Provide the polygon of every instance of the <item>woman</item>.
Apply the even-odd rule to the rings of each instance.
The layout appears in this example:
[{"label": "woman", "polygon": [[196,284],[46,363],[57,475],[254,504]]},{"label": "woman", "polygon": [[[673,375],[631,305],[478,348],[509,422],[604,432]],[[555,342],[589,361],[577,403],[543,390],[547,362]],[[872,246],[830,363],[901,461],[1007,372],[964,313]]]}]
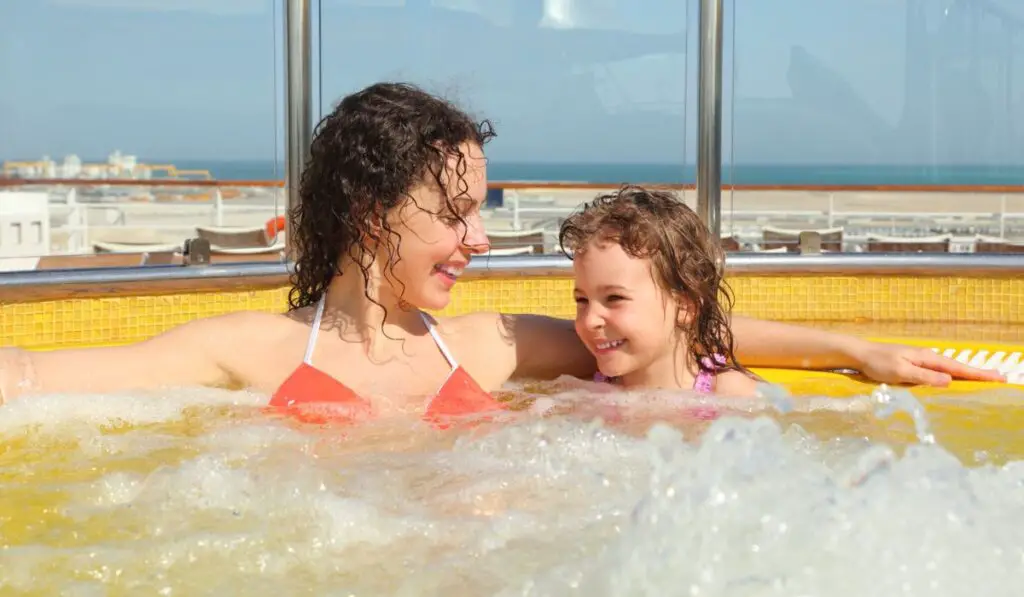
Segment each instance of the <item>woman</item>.
[{"label": "woman", "polygon": [[[298,253],[288,313],[239,312],[191,322],[135,345],[36,353],[7,349],[0,360],[0,401],[41,392],[104,392],[167,386],[201,385],[246,387],[272,395],[272,404],[283,406],[322,400],[349,403],[370,412],[432,408],[436,415],[495,407],[488,393],[514,376],[547,380],[565,373],[587,378],[595,373],[595,361],[577,337],[571,321],[532,315],[477,313],[434,321],[421,311],[442,309],[472,256],[489,250],[480,211],[486,195],[486,160],[482,148],[494,135],[488,122],[477,123],[453,105],[407,84],[376,84],[347,97],[319,124],[301,183],[301,201],[289,215],[294,221]],[[735,317],[733,323],[738,358],[752,366],[792,366],[814,368],[854,368],[879,381],[945,385],[953,376],[999,380],[998,374],[971,368],[923,349],[881,344],[795,326]]]}]

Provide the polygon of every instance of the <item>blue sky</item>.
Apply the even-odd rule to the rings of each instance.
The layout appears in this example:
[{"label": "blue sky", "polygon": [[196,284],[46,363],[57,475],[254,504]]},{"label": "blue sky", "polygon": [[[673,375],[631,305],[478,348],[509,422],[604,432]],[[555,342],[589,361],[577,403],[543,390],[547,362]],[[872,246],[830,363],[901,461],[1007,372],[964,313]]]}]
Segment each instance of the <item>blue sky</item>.
[{"label": "blue sky", "polygon": [[[697,2],[670,0],[324,0],[316,53],[324,87],[316,91],[327,109],[343,95],[381,78],[410,80],[456,98],[469,109],[496,121],[499,137],[488,150],[493,160],[576,162],[677,162],[695,155]],[[1009,13],[1021,0],[915,0],[917,13],[902,0],[750,0],[739,3],[733,41],[731,17],[726,16],[725,157],[741,163],[1024,163],[1024,8],[1017,7],[1016,38],[1005,34],[1007,19],[973,15],[970,5],[984,3]],[[281,157],[280,0],[3,0],[0,4],[0,159],[79,156],[97,159],[117,149],[153,160],[240,159],[268,160]]]}]

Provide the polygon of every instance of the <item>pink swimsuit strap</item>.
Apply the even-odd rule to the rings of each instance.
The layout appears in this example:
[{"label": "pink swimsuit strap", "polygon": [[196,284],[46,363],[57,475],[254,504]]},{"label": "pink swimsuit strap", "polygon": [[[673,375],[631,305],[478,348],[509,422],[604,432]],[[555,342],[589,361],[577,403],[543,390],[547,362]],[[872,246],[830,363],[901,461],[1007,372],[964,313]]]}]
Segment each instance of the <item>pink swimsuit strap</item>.
[{"label": "pink swimsuit strap", "polygon": [[[714,390],[714,384],[716,375],[714,371],[699,370],[694,381],[693,388],[697,393],[704,394],[711,394]],[[704,365],[712,369],[726,364],[725,358],[721,355],[715,354],[713,360],[709,357],[704,357],[702,361]],[[594,375],[594,381],[601,383],[610,383],[610,379],[599,372]]]},{"label": "pink swimsuit strap", "polygon": [[[699,370],[696,376],[693,387],[696,392],[703,394],[708,394],[713,393],[714,389],[716,373],[712,371]],[[726,361],[722,355],[715,354],[713,360],[709,357],[704,357],[701,362],[710,369],[715,369],[726,364]]]}]

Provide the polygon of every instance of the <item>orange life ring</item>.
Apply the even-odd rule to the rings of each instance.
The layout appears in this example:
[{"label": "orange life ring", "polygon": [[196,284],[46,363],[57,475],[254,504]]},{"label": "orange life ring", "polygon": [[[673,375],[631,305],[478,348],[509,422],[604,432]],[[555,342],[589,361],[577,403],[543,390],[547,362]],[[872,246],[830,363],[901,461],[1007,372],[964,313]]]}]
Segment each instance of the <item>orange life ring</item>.
[{"label": "orange life ring", "polygon": [[282,215],[271,218],[265,223],[265,230],[268,238],[276,238],[278,231],[282,232],[286,230],[286,217]]}]

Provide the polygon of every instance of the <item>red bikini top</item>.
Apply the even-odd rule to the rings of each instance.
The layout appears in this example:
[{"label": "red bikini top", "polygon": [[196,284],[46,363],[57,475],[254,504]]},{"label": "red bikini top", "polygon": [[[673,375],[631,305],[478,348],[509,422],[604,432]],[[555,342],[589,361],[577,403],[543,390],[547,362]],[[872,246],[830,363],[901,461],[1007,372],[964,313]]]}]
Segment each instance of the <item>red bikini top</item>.
[{"label": "red bikini top", "polygon": [[[331,423],[349,423],[359,414],[368,415],[371,410],[369,402],[332,376],[313,366],[312,356],[322,319],[326,294],[318,303],[305,355],[303,361],[275,392],[269,404],[271,408],[287,412],[305,422],[320,424]],[[444,418],[505,409],[504,405],[496,400],[477,383],[457,362],[426,314],[419,312],[423,321],[439,349],[451,367],[450,373],[428,405],[424,419],[440,428],[447,428]],[[317,404],[345,407],[341,409],[325,409],[326,414],[318,414],[308,406]]]}]

